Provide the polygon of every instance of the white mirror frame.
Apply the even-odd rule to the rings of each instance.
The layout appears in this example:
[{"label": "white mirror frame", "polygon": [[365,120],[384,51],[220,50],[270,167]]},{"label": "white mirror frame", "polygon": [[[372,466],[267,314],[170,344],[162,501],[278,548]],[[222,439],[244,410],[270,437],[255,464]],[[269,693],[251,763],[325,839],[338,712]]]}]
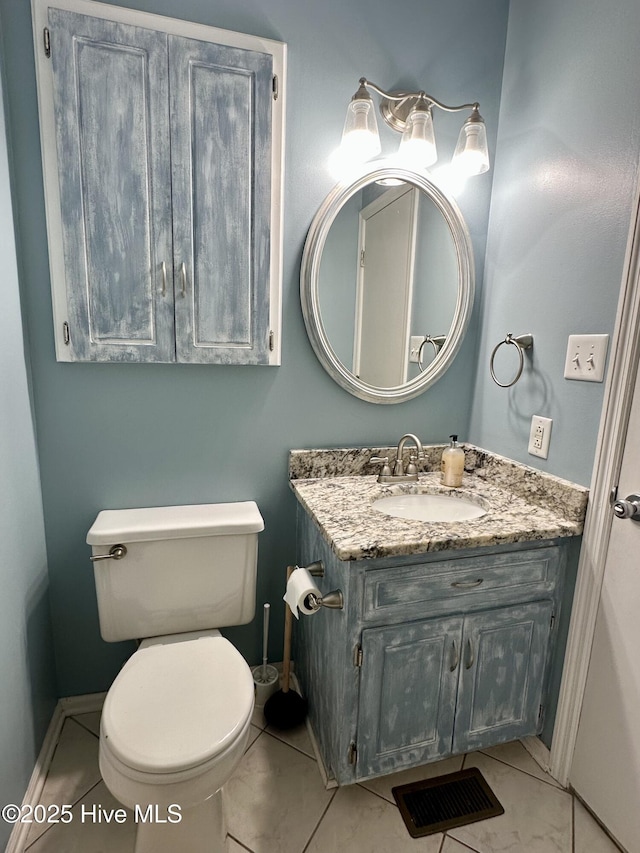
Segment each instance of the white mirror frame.
[{"label": "white mirror frame", "polygon": [[[311,224],[304,248],[301,267],[300,291],[303,316],[309,339],[319,361],[335,382],[354,396],[371,403],[386,404],[404,402],[422,393],[439,379],[451,364],[461,345],[471,317],[475,289],[473,251],[467,226],[457,205],[422,172],[377,164],[363,172],[354,181],[338,183],[324,200]],[[345,202],[365,186],[384,179],[397,179],[419,188],[433,201],[442,214],[450,230],[456,251],[458,275],[458,291],[454,318],[446,340],[436,358],[415,378],[401,385],[385,388],[380,388],[361,381],[339,360],[326,334],[321,318],[319,297],[320,265],[329,230]]]}]

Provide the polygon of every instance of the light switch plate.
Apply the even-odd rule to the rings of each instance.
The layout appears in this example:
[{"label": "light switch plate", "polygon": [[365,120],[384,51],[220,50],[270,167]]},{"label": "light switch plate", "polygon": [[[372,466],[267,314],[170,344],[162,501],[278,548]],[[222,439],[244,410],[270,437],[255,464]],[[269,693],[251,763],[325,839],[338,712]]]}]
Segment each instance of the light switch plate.
[{"label": "light switch plate", "polygon": [[410,350],[409,361],[412,363],[418,363],[418,357],[419,349],[424,340],[424,336],[410,336]]},{"label": "light switch plate", "polygon": [[605,334],[593,334],[591,335],[569,335],[565,365],[564,377],[568,379],[596,382],[603,382],[609,336]]}]

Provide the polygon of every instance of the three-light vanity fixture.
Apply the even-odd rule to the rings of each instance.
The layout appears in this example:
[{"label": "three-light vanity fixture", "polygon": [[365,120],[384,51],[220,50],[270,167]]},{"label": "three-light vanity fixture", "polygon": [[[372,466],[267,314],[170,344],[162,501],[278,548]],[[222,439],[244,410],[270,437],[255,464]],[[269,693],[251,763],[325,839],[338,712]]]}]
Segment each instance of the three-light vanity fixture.
[{"label": "three-light vanity fixture", "polygon": [[437,158],[432,112],[434,106],[449,113],[470,110],[470,114],[462,127],[451,164],[456,173],[462,177],[478,175],[489,170],[489,159],[484,121],[479,112],[478,102],[454,106],[447,106],[425,92],[387,92],[363,77],[359,80],[360,85],[349,104],[340,147],[336,153],[333,164],[335,168],[344,170],[361,164],[381,154],[381,146],[373,100],[369,90],[377,93],[380,97],[380,111],[383,118],[390,127],[402,134],[398,157],[402,164],[412,168],[424,169],[434,164]]}]

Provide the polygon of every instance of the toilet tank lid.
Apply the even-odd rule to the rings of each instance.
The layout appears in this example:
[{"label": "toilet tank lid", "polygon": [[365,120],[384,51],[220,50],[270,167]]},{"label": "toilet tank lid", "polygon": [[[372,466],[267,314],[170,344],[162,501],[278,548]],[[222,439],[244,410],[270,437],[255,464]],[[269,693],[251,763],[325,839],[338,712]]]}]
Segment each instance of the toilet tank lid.
[{"label": "toilet tank lid", "polygon": [[242,502],[139,508],[101,511],[87,534],[87,543],[91,545],[111,545],[121,543],[221,535],[235,535],[261,532],[264,528],[264,522],[255,501]]}]

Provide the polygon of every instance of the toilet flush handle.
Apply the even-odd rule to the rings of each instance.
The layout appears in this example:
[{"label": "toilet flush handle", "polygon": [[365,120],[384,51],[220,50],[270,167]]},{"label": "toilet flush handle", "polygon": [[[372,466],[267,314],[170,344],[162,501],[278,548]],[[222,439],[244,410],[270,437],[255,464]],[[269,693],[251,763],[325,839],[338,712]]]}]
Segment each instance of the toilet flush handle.
[{"label": "toilet flush handle", "polygon": [[123,545],[114,545],[107,554],[101,555],[91,555],[90,560],[94,562],[109,559],[119,560],[125,557],[127,553],[127,548]]}]

